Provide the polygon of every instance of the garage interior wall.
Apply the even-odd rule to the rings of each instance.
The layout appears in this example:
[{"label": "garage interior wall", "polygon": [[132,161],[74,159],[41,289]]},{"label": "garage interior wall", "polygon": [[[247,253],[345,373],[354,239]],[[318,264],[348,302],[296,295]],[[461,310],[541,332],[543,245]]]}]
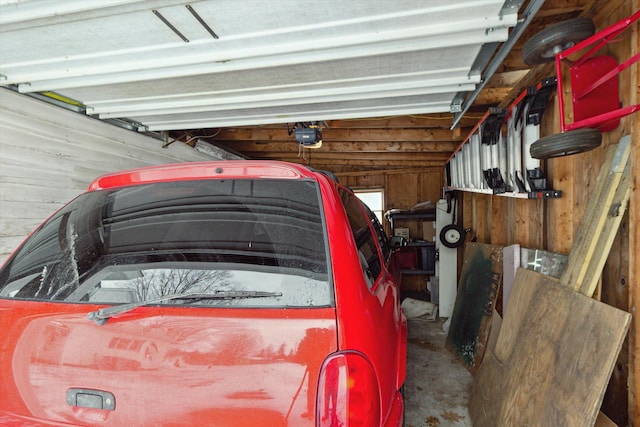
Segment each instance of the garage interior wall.
[{"label": "garage interior wall", "polygon": [[[507,246],[518,243],[523,247],[547,250],[558,253],[569,254],[604,160],[607,147],[618,142],[622,136],[631,135],[631,195],[628,207],[608,257],[596,298],[632,314],[632,324],[614,369],[603,403],[603,411],[618,425],[638,426],[640,415],[640,379],[638,364],[640,349],[638,334],[640,328],[637,307],[640,296],[640,264],[637,257],[640,252],[640,232],[638,226],[640,219],[640,199],[638,185],[638,167],[640,163],[640,126],[639,113],[624,118],[614,131],[603,133],[602,145],[593,151],[576,155],[549,159],[545,167],[552,188],[563,191],[560,199],[536,200],[517,199],[465,192],[461,194],[462,204],[459,221],[465,228],[471,228],[478,242]],[[617,0],[599,3],[599,7],[589,13],[599,31],[636,12],[640,4],[637,0]],[[638,104],[640,84],[637,65],[622,72],[619,77],[620,87],[620,98],[622,105]],[[639,44],[637,24],[628,36],[608,45],[604,53],[612,55],[620,62],[638,54]],[[541,131],[542,136],[560,133],[557,98],[552,97],[544,114]],[[565,115],[568,124],[573,122],[571,96],[565,96]],[[570,87],[569,76],[568,72],[563,74],[565,87]]]},{"label": "garage interior wall", "polygon": [[0,89],[0,263],[4,261],[10,252],[43,220],[68,201],[86,190],[90,182],[99,175],[116,170],[160,164],[194,161],[213,160],[214,156],[202,153],[183,143],[175,143],[163,148],[163,141],[131,131],[19,94],[7,89]]},{"label": "garage interior wall", "polygon": [[[428,168],[414,169],[390,170],[375,172],[350,172],[336,173],[341,183],[353,189],[384,188],[384,210],[397,209],[409,209],[420,203],[429,201],[435,204],[443,195],[444,175],[441,167],[429,167]],[[423,221],[398,219],[395,224],[400,227],[405,227],[409,229],[409,235],[413,238],[421,239],[429,231],[425,229],[431,227],[433,233],[432,223]],[[406,291],[414,291],[425,292],[427,288],[427,281],[430,277],[423,275],[405,275],[402,279],[402,289]],[[388,221],[383,221],[383,225],[387,234],[391,236],[391,229]]]}]

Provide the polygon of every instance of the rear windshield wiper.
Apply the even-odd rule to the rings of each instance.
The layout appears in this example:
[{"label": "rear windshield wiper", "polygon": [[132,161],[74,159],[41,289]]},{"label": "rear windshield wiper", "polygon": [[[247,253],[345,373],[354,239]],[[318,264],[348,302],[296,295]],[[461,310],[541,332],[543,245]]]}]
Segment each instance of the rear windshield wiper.
[{"label": "rear windshield wiper", "polygon": [[116,315],[125,313],[145,305],[150,305],[176,299],[222,300],[227,299],[239,299],[252,298],[275,297],[282,296],[282,293],[276,292],[248,291],[226,291],[228,292],[204,293],[193,293],[171,294],[154,299],[132,303],[127,303],[99,309],[91,312],[86,315],[89,320],[94,320],[97,324],[102,325],[110,318]]}]

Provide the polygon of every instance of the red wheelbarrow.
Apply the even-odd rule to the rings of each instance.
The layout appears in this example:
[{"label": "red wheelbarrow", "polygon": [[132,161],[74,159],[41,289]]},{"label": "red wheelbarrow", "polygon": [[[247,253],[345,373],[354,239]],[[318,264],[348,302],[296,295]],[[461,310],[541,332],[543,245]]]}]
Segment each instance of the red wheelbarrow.
[{"label": "red wheelbarrow", "polygon": [[[601,132],[611,131],[617,127],[621,118],[640,110],[640,104],[625,106],[621,106],[619,99],[619,91],[618,74],[640,60],[640,52],[620,63],[612,55],[594,55],[607,44],[618,40],[618,36],[640,18],[640,10],[632,15],[595,34],[595,27],[590,19],[581,17],[561,22],[545,29],[534,36],[524,44],[522,53],[525,64],[534,65],[555,61],[557,80],[557,91],[561,133],[540,138],[530,146],[530,153],[533,158],[543,159],[574,154],[592,150],[601,144],[602,137]],[[574,119],[573,123],[566,123],[564,111],[564,98],[562,72],[562,61],[569,63]],[[584,49],[588,49],[579,59],[571,61],[569,57]]]}]

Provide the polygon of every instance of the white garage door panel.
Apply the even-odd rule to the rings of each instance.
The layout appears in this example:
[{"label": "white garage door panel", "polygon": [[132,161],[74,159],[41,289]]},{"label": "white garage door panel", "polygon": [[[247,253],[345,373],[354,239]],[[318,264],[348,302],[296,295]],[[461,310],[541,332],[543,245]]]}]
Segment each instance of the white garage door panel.
[{"label": "white garage door panel", "polygon": [[[85,134],[76,134],[72,131],[52,128],[50,132],[59,132],[56,137],[36,132],[31,129],[12,128],[3,126],[1,132],[3,153],[3,157],[14,162],[23,162],[27,165],[38,167],[55,159],[55,164],[47,165],[51,170],[66,173],[88,170],[94,175],[114,170],[114,166],[118,169],[163,163],[167,163],[167,159],[173,159],[177,162],[188,160],[199,160],[200,158],[190,158],[184,159],[180,157],[168,156],[168,150],[161,148],[162,142],[158,140],[152,139],[153,150],[146,149],[130,144],[125,144],[120,141],[113,141],[96,135],[92,137]],[[81,174],[80,182],[87,184],[86,175]],[[193,149],[187,148],[189,155]]]},{"label": "white garage door panel", "polygon": [[38,224],[62,206],[61,204],[37,202],[7,202],[3,201],[0,205],[0,218],[10,218],[18,216],[22,217],[21,221],[8,221],[4,220],[0,221],[0,239],[1,247],[3,252],[0,256],[0,266],[12,250],[17,247],[34,228],[34,224]]},{"label": "white garage door panel", "polygon": [[[293,107],[314,106],[299,114],[294,108],[276,123],[458,111],[461,100],[492,76],[481,74],[498,45],[509,38],[509,30],[519,22],[518,11],[524,0],[282,0],[267,2],[263,0],[156,0],[105,7],[100,1],[88,2],[97,6],[86,10],[70,8],[68,0],[49,0],[50,12],[38,12],[35,0],[21,0],[16,5],[0,5],[0,16],[9,14],[6,25],[0,26],[0,85],[16,85],[21,93],[53,91],[82,103],[88,114],[100,114],[100,118],[139,118],[138,122],[150,130],[166,130],[263,124],[277,115],[284,102]],[[206,112],[208,121],[180,122],[170,115],[188,112]],[[390,97],[419,96],[424,101],[409,108],[404,105],[391,106]],[[327,114],[318,104],[332,102],[335,108]],[[369,103],[349,107],[348,101],[365,100]],[[223,120],[225,111],[233,111],[234,120]],[[159,114],[163,116],[164,124],[149,118]],[[246,116],[240,111],[255,110]],[[447,99],[437,102],[445,92]]]},{"label": "white garage door panel", "polygon": [[120,169],[157,164],[210,160],[215,157],[201,153],[182,143],[175,143],[163,150],[161,141],[50,105],[5,89],[0,89],[0,260],[4,260],[32,229],[67,201],[84,191],[94,178],[104,173]]},{"label": "white garage door panel", "polygon": [[165,79],[115,84],[97,88],[93,87],[70,88],[65,90],[65,95],[96,107],[117,102],[132,104],[137,101],[184,99],[208,96],[252,95],[269,91],[275,94],[288,90],[350,89],[355,90],[358,86],[410,80],[420,82],[424,85],[437,85],[438,81],[455,76],[462,82],[470,82],[469,70],[480,46],[466,45],[440,50],[423,50],[405,53],[397,53],[361,58],[356,62],[352,58],[328,61],[321,64],[296,64],[284,67],[276,67],[257,69],[241,69],[236,71],[194,76],[182,79],[176,84],[176,79]]}]

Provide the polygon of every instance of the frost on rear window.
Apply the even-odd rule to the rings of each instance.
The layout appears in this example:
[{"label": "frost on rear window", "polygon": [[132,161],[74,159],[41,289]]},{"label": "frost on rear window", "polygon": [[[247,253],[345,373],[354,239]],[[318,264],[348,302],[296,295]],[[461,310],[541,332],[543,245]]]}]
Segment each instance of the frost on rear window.
[{"label": "frost on rear window", "polygon": [[198,302],[194,304],[301,306],[326,306],[332,303],[325,228],[321,213],[319,192],[315,181],[299,180],[210,180],[158,183],[87,193],[71,202],[40,227],[8,261],[0,272],[0,297],[77,302],[122,302],[143,301],[175,292],[218,292],[226,290],[268,291],[282,293],[282,297],[257,299]]},{"label": "frost on rear window", "polygon": [[[92,280],[87,281],[70,299],[97,302],[135,302],[153,300],[167,295],[195,293],[209,294],[253,291],[274,293],[279,295],[267,298],[246,299],[192,300],[188,304],[197,305],[228,306],[280,306],[293,307],[328,306],[331,302],[331,296],[326,281],[310,279],[293,274],[247,270],[242,270],[242,265],[230,265],[218,266],[221,270],[206,270],[207,265],[184,265],[176,264],[171,268],[159,268],[153,265],[134,265],[103,272]],[[162,304],[179,304],[180,300],[169,300]]]}]

